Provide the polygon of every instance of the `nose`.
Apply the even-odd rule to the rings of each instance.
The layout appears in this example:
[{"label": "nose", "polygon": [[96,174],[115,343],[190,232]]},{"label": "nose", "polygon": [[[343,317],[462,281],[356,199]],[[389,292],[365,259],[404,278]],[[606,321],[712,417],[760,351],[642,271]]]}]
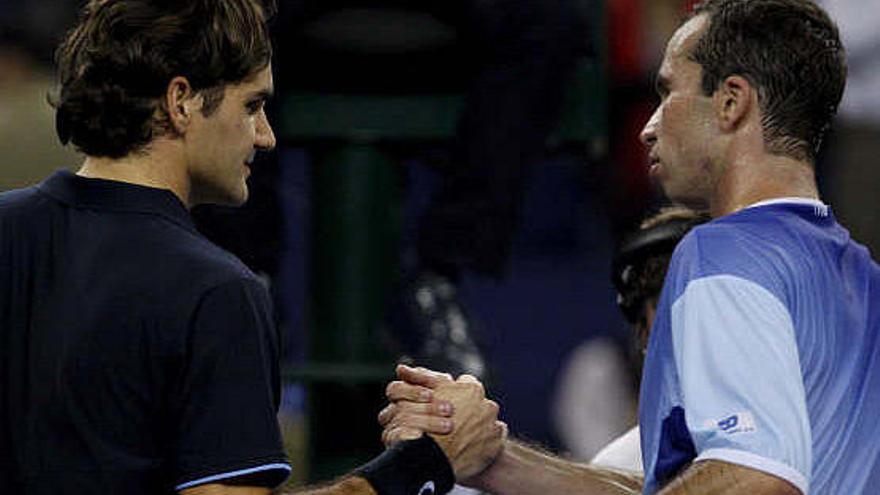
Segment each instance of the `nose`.
[{"label": "nose", "polygon": [[264,111],[261,109],[257,123],[256,130],[255,147],[262,151],[270,151],[276,147],[276,139],[273,130]]},{"label": "nose", "polygon": [[642,143],[649,148],[653,146],[657,139],[656,130],[660,112],[662,108],[658,106],[640,133],[639,138]]}]

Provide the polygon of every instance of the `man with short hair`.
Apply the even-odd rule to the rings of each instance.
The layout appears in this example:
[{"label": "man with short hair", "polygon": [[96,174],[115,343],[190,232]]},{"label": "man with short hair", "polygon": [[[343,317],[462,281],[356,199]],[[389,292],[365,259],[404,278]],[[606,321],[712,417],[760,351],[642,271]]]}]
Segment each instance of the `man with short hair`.
[{"label": "man with short hair", "polygon": [[[276,415],[280,394],[279,341],[266,288],[239,260],[205,240],[196,230],[188,209],[202,203],[241,205],[248,197],[247,179],[255,153],[272,149],[276,140],[263,108],[273,89],[266,8],[257,0],[91,0],[57,52],[60,92],[54,99],[58,135],[87,155],[78,173],[58,172],[35,187],[0,194],[0,493],[222,494],[263,495],[284,481],[291,469],[282,448]],[[499,450],[506,429],[497,420],[497,405],[484,398],[481,385],[466,377],[434,392],[465,412],[455,416],[462,429],[453,434],[404,443],[320,493],[426,493],[451,488],[455,475],[467,477],[482,469]]]},{"label": "man with short hair", "polygon": [[[679,244],[671,263],[652,330],[640,393],[640,423],[645,473],[644,494],[723,494],[872,493],[880,481],[880,426],[874,414],[880,403],[880,269],[864,247],[852,241],[818,197],[814,173],[815,156],[842,95],[845,78],[844,52],[836,28],[825,12],[808,0],[706,0],[670,39],[657,80],[661,103],[641,134],[651,157],[651,173],[672,200],[691,206],[708,208],[716,219],[695,229]],[[584,493],[633,493],[635,480],[622,481],[601,470],[552,459],[509,441],[501,456],[475,483],[495,493],[579,492]],[[396,423],[398,433],[410,435],[409,423]]]}]

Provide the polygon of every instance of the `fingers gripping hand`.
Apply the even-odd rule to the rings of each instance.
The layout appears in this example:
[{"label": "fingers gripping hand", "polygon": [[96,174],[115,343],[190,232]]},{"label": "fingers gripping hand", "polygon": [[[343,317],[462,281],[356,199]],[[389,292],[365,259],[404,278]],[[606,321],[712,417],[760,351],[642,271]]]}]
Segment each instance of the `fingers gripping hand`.
[{"label": "fingers gripping hand", "polygon": [[[439,400],[435,402],[429,403],[398,402],[389,404],[380,411],[377,418],[380,426],[385,427],[393,423],[401,423],[402,418],[409,415],[433,417],[439,419],[448,418],[452,416],[453,412],[453,408],[452,404],[446,401]],[[432,433],[449,433],[450,429],[446,429],[443,431],[430,432]],[[405,426],[417,426],[414,424]]]},{"label": "fingers gripping hand", "polygon": [[451,383],[452,379],[449,374],[431,371],[425,368],[414,368],[400,364],[396,371],[400,380],[391,382],[386,388],[386,395],[390,403],[379,414],[377,419],[384,430],[382,436],[383,443],[388,446],[400,440],[418,438],[424,432],[439,434],[450,433],[454,425],[448,418],[454,413],[451,402],[435,399],[432,389],[443,383]]},{"label": "fingers gripping hand", "polygon": [[396,373],[399,379],[408,383],[415,385],[419,385],[432,389],[443,383],[453,382],[451,374],[431,370],[423,367],[411,367],[403,364],[399,364],[396,369]]},{"label": "fingers gripping hand", "polygon": [[402,426],[393,427],[384,429],[382,433],[382,441],[387,448],[400,441],[409,440],[414,440],[419,438],[425,433],[421,430]]},{"label": "fingers gripping hand", "polygon": [[452,406],[449,402],[443,401],[428,403],[417,403],[401,401],[387,405],[378,415],[378,420],[383,429],[382,440],[385,445],[389,446],[398,441],[406,439],[418,438],[424,432],[436,434],[449,434],[453,429],[454,425],[450,417],[453,411]]},{"label": "fingers gripping hand", "polygon": [[438,385],[434,392],[436,398],[450,401],[455,409],[452,419],[455,423],[455,429],[448,435],[432,435],[449,459],[458,480],[464,481],[480,473],[488,467],[500,453],[507,435],[507,426],[498,419],[499,405],[493,401],[486,398],[482,384],[475,377],[464,375],[454,382],[448,382]]},{"label": "fingers gripping hand", "polygon": [[[400,379],[390,382],[386,388],[386,396],[391,403],[402,401],[421,403],[431,402],[434,398],[433,389],[443,383],[453,382],[450,374],[431,371],[425,368],[414,368],[404,365],[398,365],[396,372]],[[440,409],[451,407],[447,403],[445,406],[439,405]]]}]

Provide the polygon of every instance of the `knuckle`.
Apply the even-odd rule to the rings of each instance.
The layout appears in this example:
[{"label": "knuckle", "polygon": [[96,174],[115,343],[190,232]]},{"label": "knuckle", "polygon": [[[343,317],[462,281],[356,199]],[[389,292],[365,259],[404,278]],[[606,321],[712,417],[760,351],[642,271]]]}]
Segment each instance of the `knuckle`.
[{"label": "knuckle", "polygon": [[396,428],[394,428],[390,430],[386,430],[387,433],[385,443],[389,444],[394,443],[398,440],[399,436],[399,428],[394,427]]},{"label": "knuckle", "polygon": [[395,408],[394,404],[389,404],[378,413],[377,418],[380,424],[386,423],[394,416]]},{"label": "knuckle", "polygon": [[459,386],[464,390],[469,391],[467,392],[473,394],[475,393],[479,393],[479,389],[477,384],[473,382],[470,382],[466,381],[464,382],[459,382]]},{"label": "knuckle", "polygon": [[395,393],[395,391],[399,388],[402,383],[403,382],[397,381],[391,381],[386,387],[385,393],[386,395],[389,399],[393,397]]}]

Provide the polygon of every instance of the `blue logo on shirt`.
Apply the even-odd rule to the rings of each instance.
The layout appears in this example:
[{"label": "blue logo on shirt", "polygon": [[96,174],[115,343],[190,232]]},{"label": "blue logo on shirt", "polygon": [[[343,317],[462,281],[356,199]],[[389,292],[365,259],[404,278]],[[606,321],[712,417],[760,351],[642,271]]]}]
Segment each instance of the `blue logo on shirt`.
[{"label": "blue logo on shirt", "polygon": [[729,417],[721,420],[717,423],[719,428],[723,431],[726,432],[734,428],[738,425],[739,421],[738,415],[733,415]]},{"label": "blue logo on shirt", "polygon": [[750,412],[740,412],[735,414],[728,416],[718,420],[708,420],[704,422],[704,426],[709,429],[716,428],[722,432],[728,434],[751,432],[756,430],[755,422],[753,416]]}]

